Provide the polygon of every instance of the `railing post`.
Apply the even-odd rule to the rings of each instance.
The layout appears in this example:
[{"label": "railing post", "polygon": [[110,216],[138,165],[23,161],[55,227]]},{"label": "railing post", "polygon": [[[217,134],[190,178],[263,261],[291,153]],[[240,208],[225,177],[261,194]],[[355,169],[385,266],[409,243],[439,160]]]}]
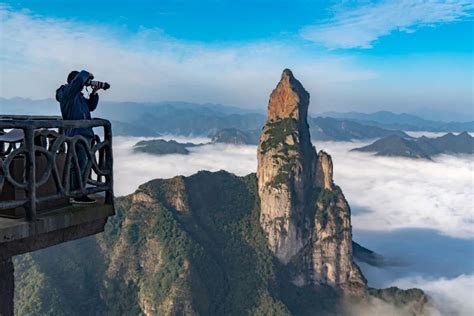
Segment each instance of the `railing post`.
[{"label": "railing post", "polygon": [[36,169],[34,137],[34,128],[31,126],[24,128],[24,133],[25,147],[27,152],[26,157],[26,174],[25,174],[27,186],[27,193],[28,201],[26,207],[26,218],[28,221],[32,221],[36,219]]},{"label": "railing post", "polygon": [[109,184],[109,188],[105,195],[105,203],[110,204],[114,204],[113,183],[113,160],[112,137],[112,131],[110,122],[107,122],[104,126],[104,141],[106,141],[110,144],[106,148],[106,158],[105,160],[106,170],[110,170],[110,175],[106,176],[106,180]]}]

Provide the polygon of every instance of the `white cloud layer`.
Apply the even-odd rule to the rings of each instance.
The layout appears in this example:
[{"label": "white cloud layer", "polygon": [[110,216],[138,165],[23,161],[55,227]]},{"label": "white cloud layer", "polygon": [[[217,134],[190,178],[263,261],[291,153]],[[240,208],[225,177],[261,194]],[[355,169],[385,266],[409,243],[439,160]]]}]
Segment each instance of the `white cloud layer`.
[{"label": "white cloud layer", "polygon": [[461,275],[455,278],[447,279],[448,278],[428,279],[419,277],[399,279],[391,285],[406,289],[409,288],[422,288],[432,299],[433,304],[438,313],[434,315],[450,315],[469,316],[474,315],[474,275]]},{"label": "white cloud layer", "polygon": [[390,230],[406,228],[420,228],[433,229],[449,236],[467,238],[474,238],[474,216],[473,212],[474,198],[474,185],[473,181],[474,171],[472,156],[437,156],[434,162],[404,158],[377,157],[367,153],[347,152],[352,148],[359,147],[367,143],[335,143],[328,142],[319,144],[318,148],[327,150],[332,155],[334,163],[334,175],[336,183],[341,186],[352,208],[362,210],[352,215],[352,225],[358,229],[373,230]]},{"label": "white cloud layer", "polygon": [[381,37],[396,31],[408,33],[414,32],[419,28],[458,21],[471,15],[471,11],[474,7],[473,2],[468,0],[385,0],[376,2],[365,2],[360,6],[337,12],[333,18],[327,22],[306,27],[301,32],[302,36],[307,39],[321,44],[329,48],[371,48],[375,41]]},{"label": "white cloud layer", "polygon": [[[350,148],[361,147],[364,143],[316,142],[317,150],[323,149],[332,155],[334,163],[334,172],[335,182],[341,187],[353,210],[352,225],[359,230],[386,231],[407,228],[421,228],[432,229],[449,236],[465,238],[474,238],[473,216],[474,194],[473,177],[474,173],[472,157],[452,156],[440,156],[433,162],[394,158],[376,157],[363,153],[349,152]],[[208,170],[215,171],[223,169],[238,175],[244,175],[256,171],[256,146],[236,146],[225,144],[209,145],[191,149],[191,155],[177,155],[157,156],[133,153],[131,147],[142,138],[118,137],[114,141],[115,162],[116,194],[121,195],[133,192],[140,183],[156,178],[167,178],[177,175],[190,175],[200,170]],[[203,143],[207,139],[199,138],[190,141]],[[183,143],[190,140],[186,138],[179,138]]]},{"label": "white cloud layer", "polygon": [[[114,137],[114,168],[115,186],[114,190],[116,195],[124,195],[134,192],[139,185],[150,180],[157,178],[170,178],[177,175],[182,175],[189,176],[201,170],[207,170],[214,171],[225,170],[241,176],[248,174],[255,171],[257,166],[256,158],[256,148],[253,146],[238,146],[223,144],[207,145],[193,148],[189,148],[190,155],[170,155],[158,156],[142,153],[134,153],[132,149],[133,145],[146,138],[126,137]],[[200,137],[198,138],[190,138],[171,136],[160,137],[166,139],[174,139],[179,142],[206,143],[210,141],[210,139]]]}]

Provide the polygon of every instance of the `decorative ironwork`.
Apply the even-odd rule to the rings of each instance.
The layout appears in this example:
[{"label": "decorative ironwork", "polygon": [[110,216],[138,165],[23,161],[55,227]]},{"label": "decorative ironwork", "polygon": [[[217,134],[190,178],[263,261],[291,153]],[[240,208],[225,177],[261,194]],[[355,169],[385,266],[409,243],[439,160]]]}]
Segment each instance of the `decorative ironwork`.
[{"label": "decorative ironwork", "polygon": [[[105,203],[113,204],[113,163],[111,123],[107,120],[102,119],[82,120],[63,120],[57,117],[0,116],[0,134],[4,134],[5,130],[23,131],[23,139],[10,142],[0,141],[0,196],[7,185],[13,190],[19,190],[25,193],[23,198],[6,199],[2,196],[0,200],[0,211],[24,206],[27,220],[34,220],[36,216],[37,204],[46,203],[61,199],[81,196],[85,194],[91,194],[105,192]],[[96,134],[91,142],[83,136],[78,135],[70,137],[65,135],[63,130],[73,128],[88,128],[98,127],[103,128],[103,140]],[[54,192],[38,196],[37,190],[52,179],[54,183]],[[12,175],[12,164],[19,161],[23,163],[24,169],[20,177]],[[81,172],[77,150],[78,146],[82,146],[87,161]],[[39,175],[38,163],[42,161],[42,171]]]}]

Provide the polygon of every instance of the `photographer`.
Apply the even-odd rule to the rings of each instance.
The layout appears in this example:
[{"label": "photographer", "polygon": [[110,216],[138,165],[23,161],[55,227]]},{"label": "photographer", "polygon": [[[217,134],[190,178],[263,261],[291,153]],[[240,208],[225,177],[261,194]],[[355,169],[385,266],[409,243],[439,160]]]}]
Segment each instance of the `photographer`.
[{"label": "photographer", "polygon": [[[91,120],[91,112],[97,108],[99,97],[97,91],[102,88],[105,90],[110,87],[108,84],[95,81],[91,81],[94,76],[89,72],[82,70],[81,72],[75,71],[70,72],[67,78],[67,83],[56,90],[56,100],[60,103],[61,113],[64,120]],[[83,179],[89,175],[85,173],[85,168],[87,164],[87,148],[80,142],[76,144],[76,151],[81,174]],[[82,135],[90,145],[94,136],[93,128],[73,128],[65,130],[65,134],[69,136]],[[72,199],[72,202],[82,204],[94,203],[96,201],[85,195],[84,196]],[[71,179],[71,189],[76,189],[80,187],[79,178],[77,180],[74,172],[72,172]],[[87,99],[82,92],[85,85],[92,86],[92,91]]]}]

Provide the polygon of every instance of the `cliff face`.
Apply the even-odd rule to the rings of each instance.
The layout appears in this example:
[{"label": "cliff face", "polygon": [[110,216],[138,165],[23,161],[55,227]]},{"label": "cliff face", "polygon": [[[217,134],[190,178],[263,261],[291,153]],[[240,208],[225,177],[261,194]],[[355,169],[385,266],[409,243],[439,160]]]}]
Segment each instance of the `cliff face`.
[{"label": "cliff face", "polygon": [[269,252],[256,220],[257,202],[255,195],[256,179],[254,175],[241,178],[223,171],[218,173],[201,172],[190,177],[177,177],[165,180],[154,180],[140,186],[136,192],[117,201],[117,216],[110,221],[103,236],[99,241],[107,258],[102,295],[107,310],[114,314],[178,315],[242,315],[255,309],[285,311],[285,307],[270,291],[269,283],[271,278],[275,278]]},{"label": "cliff face", "polygon": [[340,188],[334,184],[332,177],[333,173],[331,156],[321,150],[318,155],[318,159],[316,171],[316,187],[320,192],[316,205],[313,240],[312,241],[312,265],[310,269],[313,282],[317,284],[325,283],[341,289],[346,293],[355,296],[364,296],[366,293],[366,281],[359,268],[353,261],[351,215],[350,208]]},{"label": "cliff face", "polygon": [[283,264],[288,264],[292,259],[303,256],[300,260],[310,263],[302,269],[303,282],[299,276],[299,284],[325,284],[354,293],[352,283],[356,284],[360,294],[365,291],[366,282],[352,258],[352,243],[350,215],[350,209],[341,191],[333,182],[333,169],[331,157],[322,151],[318,155],[311,142],[307,117],[309,102],[309,95],[299,81],[295,79],[291,71],[286,69],[283,73],[280,81],[270,97],[268,108],[268,119],[262,133],[258,149],[258,189],[261,207],[260,219],[261,225],[266,234],[270,249]]},{"label": "cliff face", "polygon": [[315,150],[311,144],[307,119],[307,111],[309,103],[309,95],[300,83],[294,77],[290,70],[285,70],[276,88],[271,94],[268,109],[268,120],[262,132],[258,149],[258,167],[257,172],[259,193],[261,204],[261,214],[260,219],[262,227],[267,234],[270,248],[283,263],[288,263],[292,257],[302,249],[308,236],[305,217],[312,206],[307,202],[311,199],[313,183]]}]

